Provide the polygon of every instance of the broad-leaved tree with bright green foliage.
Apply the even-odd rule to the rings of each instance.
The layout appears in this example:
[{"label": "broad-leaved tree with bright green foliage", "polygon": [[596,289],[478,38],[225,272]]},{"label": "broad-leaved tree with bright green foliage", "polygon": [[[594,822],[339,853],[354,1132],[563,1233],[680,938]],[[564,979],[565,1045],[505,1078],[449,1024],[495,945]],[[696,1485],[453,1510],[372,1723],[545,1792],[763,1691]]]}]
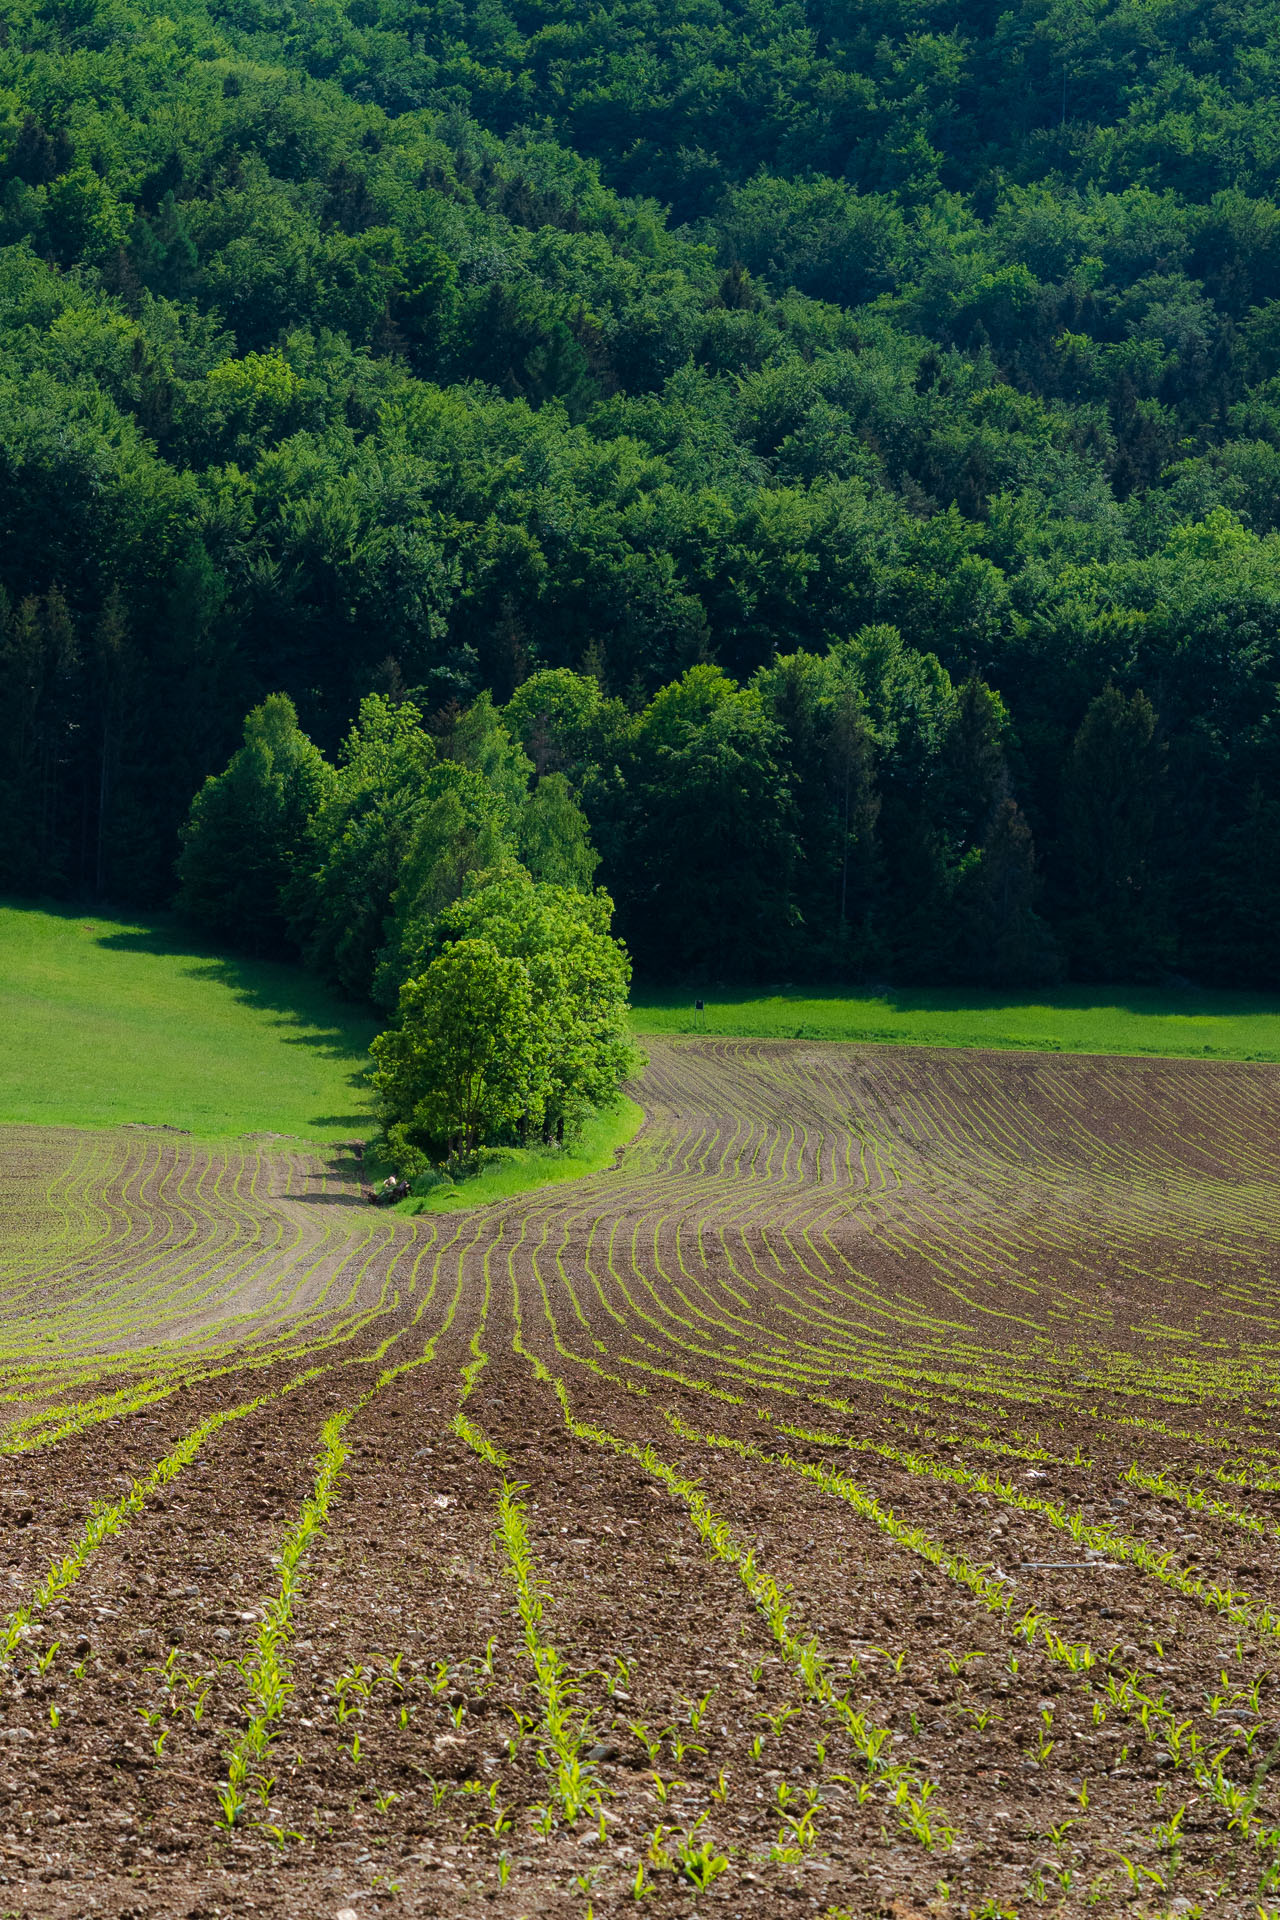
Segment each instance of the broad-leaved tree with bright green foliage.
[{"label": "broad-leaved tree with bright green foliage", "polygon": [[515,1124],[537,1124],[543,1115],[545,1046],[537,1024],[534,993],[527,967],[482,938],[453,942],[419,975],[401,988],[397,1024],[374,1040],[374,1081],[387,1134],[394,1144],[443,1149],[455,1155],[472,1153],[481,1143]]}]

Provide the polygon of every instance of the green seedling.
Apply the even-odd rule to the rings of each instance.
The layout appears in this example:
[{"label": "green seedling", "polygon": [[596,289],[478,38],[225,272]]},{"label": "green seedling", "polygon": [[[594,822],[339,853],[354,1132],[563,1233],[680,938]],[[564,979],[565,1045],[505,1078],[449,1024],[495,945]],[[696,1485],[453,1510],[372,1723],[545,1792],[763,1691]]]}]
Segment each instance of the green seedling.
[{"label": "green seedling", "polygon": [[675,1842],[672,1855],[676,1871],[700,1892],[706,1891],[729,1866],[728,1856],[717,1851],[711,1843],[695,1841],[698,1831],[706,1817],[704,1813],[685,1836]]},{"label": "green seedling", "polygon": [[604,1676],[605,1689],[610,1698],[614,1697],[619,1687],[629,1687],[632,1669],[630,1663],[615,1654],[614,1658],[615,1670],[612,1674]]},{"label": "green seedling", "polygon": [[688,1723],[692,1732],[697,1734],[715,1689],[713,1688],[706,1693],[699,1702],[688,1704]]},{"label": "green seedling", "polygon": [[229,1782],[218,1790],[219,1817],[226,1828],[231,1829],[237,1824],[246,1805],[245,1799],[236,1786]]},{"label": "green seedling", "polygon": [[757,1718],[763,1720],[771,1732],[776,1735],[780,1734],[786,1724],[800,1714],[800,1708],[794,1705],[785,1705],[774,1714],[763,1712],[757,1715]]},{"label": "green seedling", "polygon": [[281,1826],[273,1824],[263,1824],[260,1829],[281,1852],[289,1841],[302,1842],[305,1836],[298,1830],[284,1830]]},{"label": "green seedling", "polygon": [[969,1664],[987,1657],[983,1651],[971,1651],[961,1655],[949,1655],[947,1663],[948,1667],[953,1676],[959,1677],[963,1675]]}]

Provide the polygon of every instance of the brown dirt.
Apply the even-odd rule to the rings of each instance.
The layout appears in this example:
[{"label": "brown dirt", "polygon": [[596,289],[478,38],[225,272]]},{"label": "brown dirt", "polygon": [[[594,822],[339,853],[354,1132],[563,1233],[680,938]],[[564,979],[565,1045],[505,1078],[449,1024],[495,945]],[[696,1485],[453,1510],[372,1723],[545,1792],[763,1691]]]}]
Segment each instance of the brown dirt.
[{"label": "brown dirt", "polygon": [[[1280,1561],[1274,1250],[1280,1230],[1280,1077],[1265,1067],[695,1042],[656,1044],[641,1095],[650,1118],[615,1172],[472,1212],[413,1220],[360,1207],[352,1163],[205,1150],[173,1137],[9,1129],[0,1197],[0,1386],[7,1412],[0,1508],[11,1656],[0,1672],[0,1916],[425,1915],[805,1915],[1254,1914],[1280,1908],[1276,1587]],[[586,1810],[568,1817],[498,1510],[503,1478],[532,1555],[533,1639],[569,1689],[562,1747],[586,1772]],[[229,1828],[218,1802],[248,1724],[255,1649],[284,1576],[293,1605],[275,1645],[284,1680]],[[324,1438],[348,1414],[332,1497],[288,1579],[280,1560],[312,1500]],[[782,1641],[740,1574],[746,1549],[786,1610]],[[167,1480],[152,1472],[195,1428],[225,1413]],[[934,1787],[914,1833],[894,1798]],[[882,1731],[880,1761],[868,1768],[850,1725]],[[93,1534],[61,1592],[41,1584]]]}]

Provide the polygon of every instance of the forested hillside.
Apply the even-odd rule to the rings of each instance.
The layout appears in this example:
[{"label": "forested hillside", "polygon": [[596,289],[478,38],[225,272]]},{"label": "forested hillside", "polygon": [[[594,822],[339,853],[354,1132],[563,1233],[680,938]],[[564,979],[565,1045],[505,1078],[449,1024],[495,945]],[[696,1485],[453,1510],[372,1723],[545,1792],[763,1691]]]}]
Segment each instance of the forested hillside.
[{"label": "forested hillside", "polygon": [[284,692],[311,740],[332,759],[366,695],[411,699],[438,741],[487,689],[538,777],[559,771],[588,819],[627,939],[646,970],[1029,980],[1054,975],[1280,983],[1280,534],[1280,23],[1273,8],[1189,0],[1023,0],[1006,8],[910,0],[854,5],[603,0],[593,10],[481,0],[13,1],[0,28],[0,673],[0,887],[143,902],[171,898],[181,822],[204,777],[227,763],[251,706]]}]

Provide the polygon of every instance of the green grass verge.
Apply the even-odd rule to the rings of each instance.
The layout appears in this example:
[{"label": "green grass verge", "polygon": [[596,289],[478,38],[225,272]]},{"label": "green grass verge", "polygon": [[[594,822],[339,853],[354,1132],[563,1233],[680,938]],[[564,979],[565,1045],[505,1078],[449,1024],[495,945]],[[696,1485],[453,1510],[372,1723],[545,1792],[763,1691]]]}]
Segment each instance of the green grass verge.
[{"label": "green grass verge", "polygon": [[496,1149],[481,1172],[462,1182],[433,1189],[429,1194],[400,1202],[394,1211],[406,1214],[452,1211],[510,1198],[539,1187],[601,1171],[610,1164],[616,1152],[633,1138],[645,1117],[641,1108],[623,1096],[615,1107],[592,1116],[575,1142],[562,1149]]},{"label": "green grass verge", "polygon": [[907,989],[855,997],[836,990],[799,990],[707,996],[704,1014],[694,1015],[692,994],[636,993],[631,1022],[638,1035],[702,1033],[718,1036],[912,1044],[938,1047],[1017,1049],[1129,1055],[1166,1055],[1280,1061],[1280,1002],[1269,996],[1240,992],[1068,986],[1022,1000],[980,991]]},{"label": "green grass verge", "polygon": [[180,1128],[207,1139],[265,1131],[320,1141],[373,1130],[363,1075],[375,1024],[293,966],[228,957],[206,948],[165,915],[114,920],[93,912],[0,906],[0,1121],[91,1126],[136,1122]]}]

